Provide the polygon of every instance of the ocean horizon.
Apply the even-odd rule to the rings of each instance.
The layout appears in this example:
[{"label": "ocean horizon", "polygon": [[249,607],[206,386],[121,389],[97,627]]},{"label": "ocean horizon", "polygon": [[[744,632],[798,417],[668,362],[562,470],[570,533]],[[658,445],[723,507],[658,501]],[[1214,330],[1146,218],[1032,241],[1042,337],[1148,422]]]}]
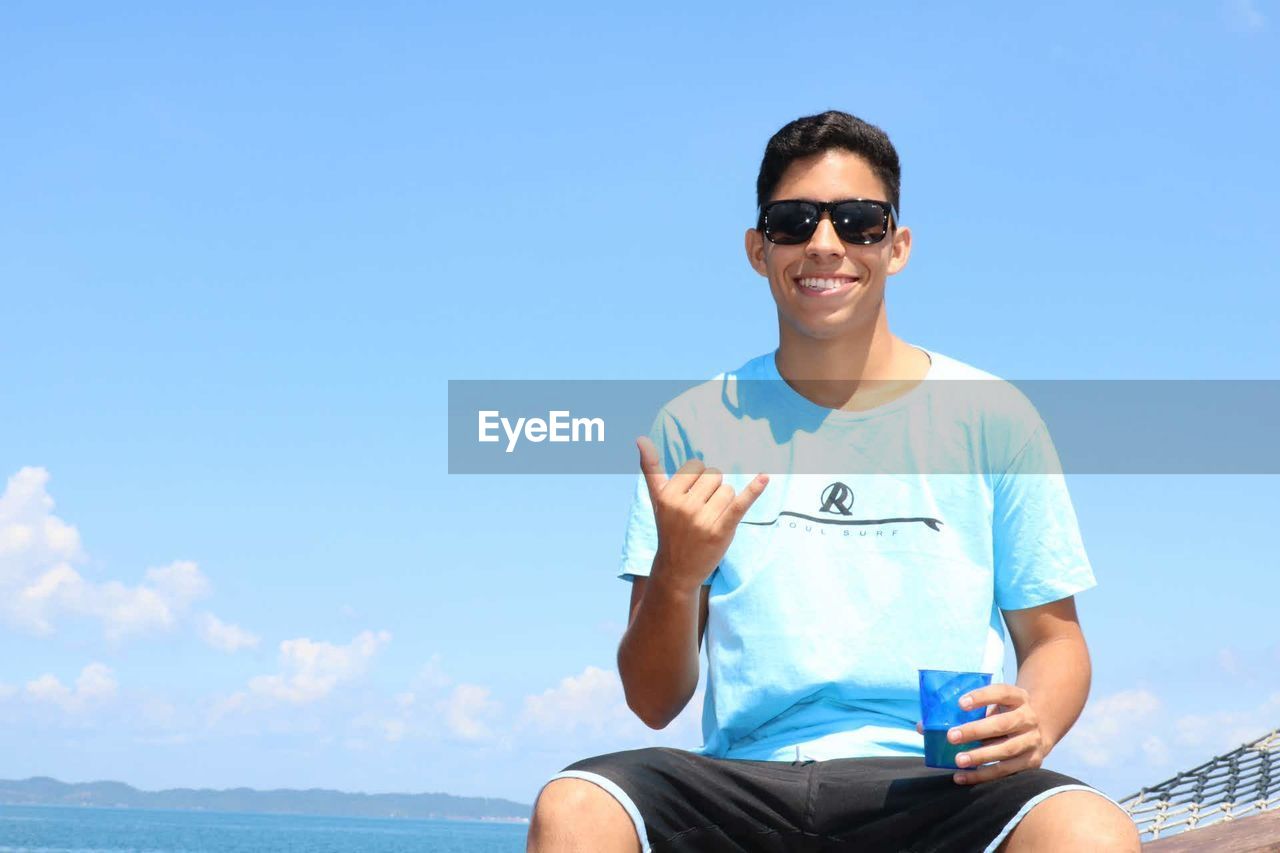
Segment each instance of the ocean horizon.
[{"label": "ocean horizon", "polygon": [[0,805],[0,853],[286,853],[339,853],[346,850],[361,853],[406,853],[423,850],[432,853],[520,853],[524,848],[528,822],[508,819],[374,818],[166,809],[151,809],[56,805]]}]

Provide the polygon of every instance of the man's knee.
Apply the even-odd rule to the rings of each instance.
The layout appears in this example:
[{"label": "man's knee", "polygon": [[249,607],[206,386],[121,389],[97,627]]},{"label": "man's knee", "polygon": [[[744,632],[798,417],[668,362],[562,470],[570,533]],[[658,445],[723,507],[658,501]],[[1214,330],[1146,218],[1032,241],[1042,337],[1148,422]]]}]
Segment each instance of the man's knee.
[{"label": "man's knee", "polygon": [[587,780],[566,778],[551,781],[542,789],[535,804],[528,837],[528,850],[546,853],[553,851],[596,850],[623,853],[633,853],[640,850],[640,843],[631,818],[621,804],[609,793],[599,786]]},{"label": "man's knee", "polygon": [[623,818],[630,822],[620,804],[606,791],[596,784],[582,779],[564,778],[549,782],[540,793],[534,806],[534,818],[553,823],[572,821],[576,817],[580,818],[584,815],[618,810]]},{"label": "man's knee", "polygon": [[1068,791],[1051,796],[1031,809],[1001,846],[1000,853],[1022,853],[1026,851],[1103,851],[1119,853],[1137,853],[1140,849],[1139,833],[1135,824],[1121,809],[1098,794],[1085,791]]}]

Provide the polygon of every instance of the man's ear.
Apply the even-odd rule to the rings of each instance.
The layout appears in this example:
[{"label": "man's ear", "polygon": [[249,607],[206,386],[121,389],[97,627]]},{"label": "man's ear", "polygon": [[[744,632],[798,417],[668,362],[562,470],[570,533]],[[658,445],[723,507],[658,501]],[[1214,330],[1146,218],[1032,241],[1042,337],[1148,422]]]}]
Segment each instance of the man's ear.
[{"label": "man's ear", "polygon": [[745,248],[749,263],[762,276],[767,277],[768,273],[765,258],[765,240],[762,232],[754,228],[748,228],[745,235]]},{"label": "man's ear", "polygon": [[911,230],[907,227],[900,227],[893,233],[890,259],[887,270],[888,275],[894,275],[903,269],[907,264],[910,255],[912,239]]}]

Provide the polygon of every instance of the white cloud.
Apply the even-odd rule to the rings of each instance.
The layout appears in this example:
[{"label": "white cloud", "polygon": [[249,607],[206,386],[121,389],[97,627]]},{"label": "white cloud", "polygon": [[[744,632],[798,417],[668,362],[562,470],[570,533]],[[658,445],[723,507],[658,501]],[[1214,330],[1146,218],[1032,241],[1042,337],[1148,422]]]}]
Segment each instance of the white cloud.
[{"label": "white cloud", "polygon": [[207,596],[210,590],[209,583],[194,563],[187,561],[177,561],[168,566],[148,570],[147,579],[152,588],[175,610],[184,611],[196,600]]},{"label": "white cloud", "polygon": [[1258,31],[1264,28],[1266,24],[1266,18],[1253,0],[1226,0],[1225,7],[1230,21],[1234,27],[1248,31]]},{"label": "white cloud", "polygon": [[1239,711],[1213,711],[1202,713],[1175,715],[1168,712],[1160,698],[1149,690],[1135,688],[1090,701],[1080,719],[1062,743],[1062,748],[1087,766],[1098,768],[1138,763],[1153,768],[1168,769],[1170,765],[1193,766],[1216,754],[1225,752],[1257,739],[1273,729],[1280,718],[1280,692],[1273,693],[1258,706]]},{"label": "white cloud", "polygon": [[70,615],[99,620],[108,639],[171,629],[186,613],[193,602],[209,594],[209,583],[195,563],[183,560],[148,570],[142,583],[132,586],[114,580],[99,582],[87,579],[72,565],[86,559],[77,530],[53,514],[54,503],[47,490],[48,472],[42,468],[25,467],[9,478],[0,500],[0,621],[37,635],[51,634],[60,618]]},{"label": "white cloud", "polygon": [[118,685],[113,675],[112,669],[98,662],[85,667],[78,678],[76,684],[76,695],[82,699],[89,701],[107,699],[112,697],[116,694]]},{"label": "white cloud", "polygon": [[117,695],[118,685],[110,668],[100,663],[91,663],[82,669],[73,688],[65,685],[53,674],[45,674],[27,683],[24,694],[31,702],[52,704],[69,713],[75,713],[106,702]]},{"label": "white cloud", "polygon": [[366,715],[355,722],[360,726],[372,726],[380,731],[385,741],[396,742],[411,736],[432,738],[446,736],[465,741],[487,741],[496,738],[491,724],[501,713],[502,705],[492,698],[492,691],[480,684],[457,683],[442,669],[439,654],[434,654],[414,678],[410,689],[393,696],[394,716]]},{"label": "white cloud", "polygon": [[356,718],[353,723],[357,728],[374,730],[387,742],[397,742],[409,738],[437,739],[442,738],[472,742],[499,742],[504,739],[497,731],[497,723],[502,711],[502,704],[494,699],[490,689],[479,684],[457,683],[443,668],[439,653],[433,655],[414,677],[409,689],[393,695],[391,715],[371,711]]},{"label": "white cloud", "polygon": [[442,666],[440,654],[436,652],[420,670],[415,680],[415,689],[432,690],[449,687],[454,681],[445,671]]},{"label": "white cloud", "polygon": [[666,743],[684,746],[697,739],[701,710],[701,691],[670,727],[658,733],[645,726],[626,705],[621,683],[615,672],[588,665],[579,674],[563,678],[556,686],[524,698],[519,714],[504,716],[502,705],[487,686],[471,683],[457,683],[443,670],[439,655],[434,655],[415,678],[411,688],[393,696],[390,713],[364,713],[353,722],[359,728],[372,731],[386,741],[395,742],[411,738],[453,740],[502,746],[517,733],[524,740],[535,738],[539,749],[576,749],[584,739],[619,748]]},{"label": "white cloud", "polygon": [[1112,766],[1132,758],[1136,748],[1140,750],[1147,759],[1165,754],[1163,741],[1157,735],[1149,734],[1152,717],[1163,707],[1159,698],[1149,690],[1138,688],[1120,692],[1088,702],[1080,718],[1063,741],[1063,747],[1075,755],[1085,764],[1092,767]]},{"label": "white cloud", "polygon": [[204,613],[199,623],[200,635],[206,644],[215,649],[233,654],[243,649],[256,648],[260,642],[260,638],[255,634],[239,626],[223,622],[211,613]]},{"label": "white cloud", "polygon": [[57,677],[51,674],[45,674],[29,682],[26,686],[26,695],[31,699],[38,702],[48,702],[64,706],[68,703],[72,695],[72,690],[61,683]]},{"label": "white cloud", "polygon": [[208,583],[194,562],[178,561],[167,566],[148,570],[144,582],[136,586],[128,586],[117,581],[97,583],[85,579],[73,568],[65,564],[54,566],[33,579],[11,600],[11,614],[15,622],[38,634],[53,633],[55,620],[62,614],[72,614],[98,619],[108,639],[172,629],[187,611],[192,600],[208,593]]},{"label": "white cloud", "polygon": [[393,743],[401,741],[405,736],[408,730],[408,725],[403,719],[387,719],[380,722],[381,727],[385,740]]},{"label": "white cloud", "polygon": [[1181,746],[1197,747],[1209,752],[1223,752],[1254,740],[1274,729],[1280,716],[1280,691],[1272,694],[1260,706],[1242,711],[1223,711],[1185,715],[1177,719],[1173,725],[1176,740]]},{"label": "white cloud", "polygon": [[446,699],[436,704],[442,714],[448,731],[459,739],[471,741],[487,740],[493,737],[493,732],[485,722],[486,718],[494,719],[500,710],[501,705],[491,699],[491,690],[478,685],[468,684],[458,684]]},{"label": "white cloud", "polygon": [[365,672],[371,659],[392,639],[387,631],[364,631],[345,646],[303,638],[287,640],[280,644],[281,673],[259,676],[250,680],[247,690],[234,695],[220,705],[219,713],[242,708],[256,700],[258,704],[284,703],[298,705],[310,704],[323,699],[341,684],[354,680]]},{"label": "white cloud", "polygon": [[542,733],[568,735],[582,732],[597,737],[619,731],[643,726],[626,704],[622,685],[617,673],[588,665],[579,675],[564,677],[556,687],[550,688],[539,694],[526,697],[524,703],[524,722]]},{"label": "white cloud", "polygon": [[566,677],[555,687],[525,698],[520,726],[551,738],[564,738],[572,744],[584,738],[616,743],[620,749],[630,745],[667,745],[687,748],[701,743],[701,721],[704,690],[700,684],[682,712],[663,730],[654,730],[645,725],[626,704],[624,689],[618,673],[588,665],[579,675]]},{"label": "white cloud", "polygon": [[0,561],[0,566],[10,567],[12,559],[19,556],[26,560],[50,563],[78,558],[81,554],[79,536],[77,530],[51,514],[54,503],[44,487],[49,478],[46,469],[35,467],[24,467],[8,479],[5,490],[0,496]]},{"label": "white cloud", "polygon": [[1162,766],[1168,764],[1170,760],[1170,753],[1166,742],[1157,735],[1148,735],[1142,742],[1141,749],[1148,764],[1152,766]]}]

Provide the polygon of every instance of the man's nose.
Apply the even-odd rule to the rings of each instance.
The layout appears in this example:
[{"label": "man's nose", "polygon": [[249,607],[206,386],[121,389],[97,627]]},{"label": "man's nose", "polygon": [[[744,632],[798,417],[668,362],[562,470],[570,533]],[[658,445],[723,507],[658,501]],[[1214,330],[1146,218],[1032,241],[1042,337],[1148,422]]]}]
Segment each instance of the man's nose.
[{"label": "man's nose", "polygon": [[845,253],[845,247],[835,230],[829,214],[824,213],[821,217],[814,232],[806,246],[806,255],[816,258],[842,257]]}]

